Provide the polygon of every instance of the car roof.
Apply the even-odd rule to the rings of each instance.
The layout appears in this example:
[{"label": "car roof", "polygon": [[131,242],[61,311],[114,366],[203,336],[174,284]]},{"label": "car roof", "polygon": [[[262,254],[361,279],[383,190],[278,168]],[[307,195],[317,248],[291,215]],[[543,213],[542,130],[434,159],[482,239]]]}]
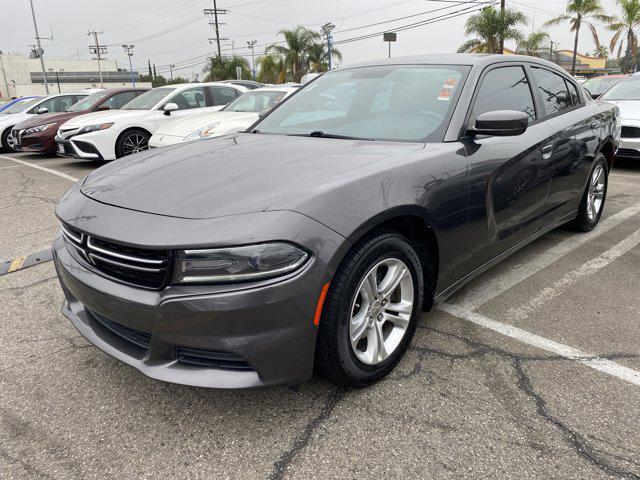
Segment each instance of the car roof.
[{"label": "car roof", "polygon": [[628,74],[615,74],[611,75],[603,75],[592,77],[588,80],[599,79],[605,79],[609,78],[616,79],[620,79],[625,78],[629,76]]},{"label": "car roof", "polygon": [[345,69],[362,67],[367,66],[392,65],[415,64],[422,64],[427,65],[432,64],[451,65],[472,66],[476,65],[485,66],[496,63],[509,62],[523,62],[536,63],[559,70],[566,72],[555,64],[549,61],[535,57],[523,55],[489,54],[468,54],[430,54],[411,56],[397,57],[372,61],[363,62],[345,67]]}]

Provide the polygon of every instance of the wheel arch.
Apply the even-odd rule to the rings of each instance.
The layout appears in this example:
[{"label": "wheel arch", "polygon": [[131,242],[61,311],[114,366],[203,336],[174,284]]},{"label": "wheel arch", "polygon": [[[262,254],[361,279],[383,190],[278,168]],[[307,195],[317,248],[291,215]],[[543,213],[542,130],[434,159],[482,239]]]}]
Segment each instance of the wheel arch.
[{"label": "wheel arch", "polygon": [[610,136],[605,138],[599,146],[595,153],[596,154],[601,153],[604,155],[607,162],[608,172],[612,171],[615,154],[615,149],[614,142],[613,138]]},{"label": "wheel arch", "polygon": [[425,292],[423,306],[423,310],[428,310],[432,308],[437,284],[439,267],[439,248],[438,239],[431,219],[425,209],[415,205],[406,205],[392,208],[380,213],[358,227],[348,238],[349,242],[353,245],[369,233],[381,230],[389,230],[397,232],[408,238],[416,249],[422,263]]}]

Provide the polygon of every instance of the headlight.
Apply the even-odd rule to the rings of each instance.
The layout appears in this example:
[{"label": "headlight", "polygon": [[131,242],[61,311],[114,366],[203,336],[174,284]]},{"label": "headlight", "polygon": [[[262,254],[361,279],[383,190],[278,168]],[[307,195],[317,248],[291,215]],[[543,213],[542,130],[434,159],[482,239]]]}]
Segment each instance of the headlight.
[{"label": "headlight", "polygon": [[268,243],[256,245],[216,249],[188,250],[178,252],[177,265],[174,275],[174,283],[225,283],[257,280],[276,277],[290,273],[302,267],[309,258],[309,254],[296,246],[285,243]]},{"label": "headlight", "polygon": [[112,122],[110,123],[105,123],[92,125],[83,127],[79,130],[78,135],[92,132],[107,129],[111,127],[114,123]]},{"label": "headlight", "polygon": [[215,128],[219,126],[220,122],[215,122],[204,127],[192,133],[184,138],[185,141],[189,141],[201,139],[210,137],[215,134]]},{"label": "headlight", "polygon": [[40,125],[26,129],[23,133],[23,135],[40,132],[47,130],[47,129],[56,125],[56,123],[48,123],[50,124],[46,124]]}]

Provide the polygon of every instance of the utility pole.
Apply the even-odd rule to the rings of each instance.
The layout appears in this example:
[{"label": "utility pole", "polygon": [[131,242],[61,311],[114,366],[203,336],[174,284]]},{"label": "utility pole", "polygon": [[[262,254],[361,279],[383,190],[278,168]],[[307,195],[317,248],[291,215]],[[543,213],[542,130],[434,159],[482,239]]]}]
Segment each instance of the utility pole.
[{"label": "utility pole", "polygon": [[255,81],[256,75],[255,64],[254,47],[257,42],[257,40],[256,40],[247,41],[248,48],[251,50],[252,60],[252,71],[254,79]]},{"label": "utility pole", "polygon": [[332,39],[331,30],[335,29],[335,25],[329,22],[322,26],[322,31],[325,35],[327,39],[327,44],[328,66],[328,70],[332,70]]},{"label": "utility pole", "polygon": [[499,53],[503,54],[504,52],[504,30],[505,8],[505,0],[501,0],[500,13],[501,17],[500,28],[500,51]]},{"label": "utility pole", "polygon": [[[215,32],[215,39],[217,46],[217,50],[218,58],[222,57],[221,56],[221,41],[228,39],[224,38],[220,38],[219,26],[225,24],[218,21],[218,15],[222,15],[227,13],[227,9],[218,9],[216,0],[213,0],[214,9],[204,9],[203,12],[209,20],[209,24],[214,28]],[[214,39],[209,37],[209,42],[212,43]]]},{"label": "utility pole", "polygon": [[0,67],[2,68],[4,81],[5,86],[7,93],[7,98],[11,99],[11,95],[9,90],[9,86],[7,81],[6,72],[3,61],[3,53],[0,49]]},{"label": "utility pole", "polygon": [[170,72],[170,77],[172,83],[173,81],[173,69],[175,66],[176,65],[172,64],[170,66],[169,64]]},{"label": "utility pole", "polygon": [[95,54],[97,58],[100,82],[101,88],[104,88],[103,77],[101,67],[101,59],[102,59],[101,55],[102,53],[106,54],[107,50],[106,46],[99,45],[98,39],[98,35],[103,33],[103,31],[98,31],[88,31],[88,36],[94,36],[94,45],[88,47],[91,54]]},{"label": "utility pole", "polygon": [[41,47],[40,38],[37,25],[34,7],[33,0],[30,0],[30,4],[32,15],[38,51],[38,55],[40,59],[42,75],[43,75],[43,81],[45,86],[46,94],[49,94],[48,80],[47,79],[45,66],[43,58],[43,50]]},{"label": "utility pole", "polygon": [[129,58],[130,69],[132,86],[135,87],[135,82],[132,64],[133,49],[135,45],[131,44],[123,44],[122,46],[127,54]]},{"label": "utility pole", "polygon": [[553,49],[554,41],[550,40],[550,56],[549,60],[552,61],[553,61]]}]

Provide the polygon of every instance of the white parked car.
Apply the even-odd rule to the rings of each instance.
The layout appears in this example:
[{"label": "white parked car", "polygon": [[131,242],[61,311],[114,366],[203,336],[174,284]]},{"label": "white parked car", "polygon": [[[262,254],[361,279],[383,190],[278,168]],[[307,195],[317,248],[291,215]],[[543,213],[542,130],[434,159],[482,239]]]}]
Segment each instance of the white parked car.
[{"label": "white parked car", "polygon": [[622,80],[605,92],[599,99],[615,104],[619,107],[621,116],[621,138],[617,155],[619,157],[627,157],[636,159],[640,159],[640,74],[635,74]]},{"label": "white parked car", "polygon": [[215,137],[224,135],[228,133],[246,130],[251,125],[258,120],[260,113],[272,108],[289,95],[295,92],[298,88],[288,87],[265,87],[246,92],[221,110],[216,112],[192,116],[169,123],[161,127],[154,133],[149,142],[151,148],[161,147],[183,142]]},{"label": "white parked car", "polygon": [[124,106],[120,110],[90,113],[73,118],[59,128],[56,138],[59,153],[79,158],[93,160],[111,160],[147,149],[149,138],[158,128],[177,119],[204,112],[217,111],[246,91],[244,87],[216,82],[206,83],[171,85],[153,89],[139,96]]},{"label": "white parked car", "polygon": [[36,115],[45,113],[60,112],[64,111],[89,94],[86,92],[79,92],[77,93],[65,93],[56,95],[39,97],[18,103],[4,111],[0,115],[0,135],[2,149],[6,151],[12,151],[13,140],[11,136],[12,127]]}]

